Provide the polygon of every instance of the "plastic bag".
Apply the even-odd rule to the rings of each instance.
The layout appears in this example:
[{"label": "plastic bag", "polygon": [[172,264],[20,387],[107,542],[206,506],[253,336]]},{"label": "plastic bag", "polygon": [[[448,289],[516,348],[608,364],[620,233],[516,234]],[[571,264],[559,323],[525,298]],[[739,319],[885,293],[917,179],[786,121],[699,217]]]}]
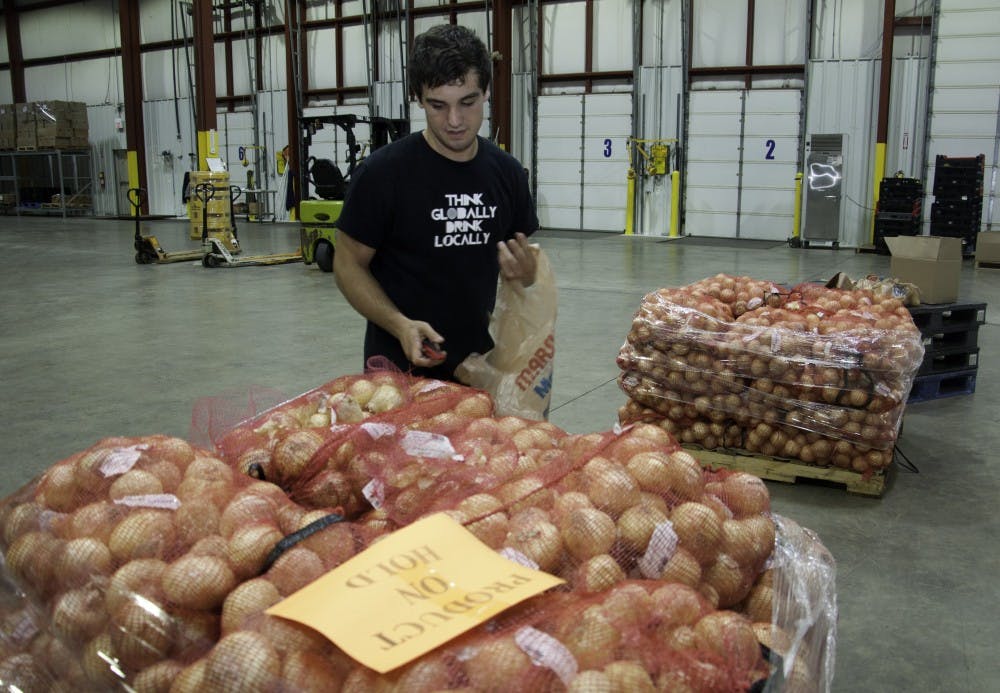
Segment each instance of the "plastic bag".
[{"label": "plastic bag", "polygon": [[536,282],[526,289],[520,283],[501,280],[490,329],[495,345],[486,355],[473,353],[456,368],[456,375],[463,383],[489,392],[494,398],[497,416],[511,415],[538,420],[547,419],[550,405],[555,351],[554,331],[557,313],[557,293],[554,276],[547,255],[539,246],[531,245],[537,260]]}]

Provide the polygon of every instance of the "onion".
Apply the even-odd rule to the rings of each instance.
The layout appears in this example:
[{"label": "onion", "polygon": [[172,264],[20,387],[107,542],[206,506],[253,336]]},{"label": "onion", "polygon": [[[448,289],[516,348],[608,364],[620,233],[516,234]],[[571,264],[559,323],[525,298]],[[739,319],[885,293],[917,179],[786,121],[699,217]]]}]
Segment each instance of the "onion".
[{"label": "onion", "polygon": [[660,586],[651,594],[651,614],[661,624],[659,628],[673,629],[679,626],[693,626],[701,617],[706,610],[704,603],[698,593],[688,585],[673,583]]},{"label": "onion", "polygon": [[530,508],[511,517],[509,531],[505,542],[505,546],[519,551],[538,564],[541,570],[551,572],[557,567],[562,556],[563,549],[559,531],[548,519],[548,515],[542,510]]},{"label": "onion", "polygon": [[614,693],[614,689],[608,676],[603,671],[587,670],[577,674],[566,689],[568,693]]},{"label": "onion", "polygon": [[185,608],[206,610],[215,608],[221,605],[228,594],[237,584],[232,570],[224,559],[214,556],[199,556],[188,554],[178,559],[168,566],[162,575],[162,586],[164,594],[170,602]]},{"label": "onion", "polygon": [[506,483],[496,491],[496,496],[510,512],[518,512],[526,508],[535,507],[546,509],[553,505],[553,492],[547,488],[543,480],[535,476],[529,476]]},{"label": "onion", "polygon": [[195,457],[185,471],[185,479],[198,479],[204,481],[220,481],[229,484],[233,483],[234,475],[233,470],[223,462],[215,458],[201,455]]},{"label": "onion", "polygon": [[[340,690],[344,682],[346,671],[346,664],[339,664],[330,657],[311,652],[290,652],[285,657],[282,665],[281,676],[282,685],[291,691],[296,691],[300,693],[327,693]],[[408,670],[417,665],[411,665]]]},{"label": "onion", "polygon": [[616,661],[608,664],[604,669],[604,673],[610,683],[612,693],[655,693],[656,689],[653,684],[650,675],[640,663],[633,661]]},{"label": "onion", "polygon": [[286,597],[322,576],[326,571],[322,561],[314,552],[302,547],[297,546],[288,550],[276,561],[267,574],[268,579],[275,585],[281,595]]},{"label": "onion", "polygon": [[162,560],[154,559],[138,559],[122,565],[112,576],[105,595],[105,610],[109,613],[118,613],[125,604],[133,600],[135,595],[140,595],[156,603],[162,599],[160,584],[166,565]]},{"label": "onion", "polygon": [[41,506],[60,512],[70,512],[89,501],[85,496],[85,491],[77,486],[74,467],[68,464],[59,464],[49,468],[39,483],[36,495],[36,500]]},{"label": "onion", "polygon": [[170,614],[151,600],[127,602],[112,618],[110,633],[113,646],[123,665],[128,670],[139,670],[169,657],[175,636],[175,622]]},{"label": "onion", "polygon": [[503,510],[502,503],[494,496],[487,494],[476,494],[461,501],[456,508],[464,517],[463,525],[484,543],[492,548],[497,549],[501,547],[509,529],[508,515]]},{"label": "onion", "polygon": [[118,477],[111,485],[107,496],[114,501],[128,496],[163,493],[163,485],[159,478],[151,472],[138,469],[133,469]]},{"label": "onion", "polygon": [[324,567],[328,570],[335,568],[355,555],[356,551],[356,541],[354,527],[350,524],[341,523],[328,526],[315,533],[303,541],[299,545],[314,552],[322,559]]},{"label": "onion", "polygon": [[122,563],[139,558],[163,558],[173,554],[176,544],[176,532],[172,517],[168,511],[152,509],[140,509],[132,512],[116,525],[109,538],[109,548],[116,561]]},{"label": "onion", "polygon": [[754,585],[745,599],[740,610],[749,618],[755,622],[771,623],[773,620],[773,587],[766,585]]},{"label": "onion", "polygon": [[362,407],[366,407],[377,389],[377,385],[369,380],[361,378],[352,383],[346,392]]},{"label": "onion", "polygon": [[594,593],[603,592],[626,580],[626,575],[622,568],[611,555],[605,553],[594,556],[588,559],[578,567],[572,581],[574,588],[585,593]]},{"label": "onion", "polygon": [[704,504],[691,502],[686,502],[674,508],[670,517],[674,529],[678,536],[681,546],[688,551],[700,562],[704,564],[714,559],[717,546],[722,536],[722,523],[713,510]]},{"label": "onion", "polygon": [[260,633],[281,655],[286,655],[292,652],[311,652],[327,655],[331,649],[331,643],[319,632],[298,622],[265,614],[258,627]]},{"label": "onion", "polygon": [[77,587],[81,586],[93,577],[100,576],[109,577],[113,571],[113,562],[111,553],[106,544],[97,539],[89,538],[81,538],[68,541],[57,554],[54,574],[64,588]]},{"label": "onion", "polygon": [[132,683],[132,688],[138,693],[169,693],[174,682],[185,668],[182,664],[173,660],[167,660],[152,664],[137,674]]},{"label": "onion", "polygon": [[268,523],[276,525],[275,510],[275,502],[268,498],[255,494],[249,494],[242,492],[232,499],[222,512],[218,525],[219,533],[227,539],[231,537],[237,529],[252,523]]},{"label": "onion", "polygon": [[472,651],[469,657],[463,661],[465,673],[473,690],[485,691],[498,690],[502,681],[536,682],[540,672],[529,657],[513,640],[511,636],[497,636],[479,644],[468,647]]},{"label": "onion", "polygon": [[702,572],[699,562],[691,553],[679,547],[665,565],[660,575],[660,579],[667,582],[677,582],[693,588],[700,584]]},{"label": "onion", "polygon": [[586,486],[586,493],[596,507],[616,518],[626,509],[638,503],[641,493],[638,483],[625,469],[601,457],[594,457],[583,468],[583,476]]},{"label": "onion", "polygon": [[123,683],[124,675],[118,667],[113,667],[109,664],[108,659],[117,659],[109,633],[102,633],[87,643],[83,650],[80,660],[82,669],[86,678],[96,690],[113,690],[119,688]]},{"label": "onion", "polygon": [[751,585],[750,579],[737,561],[726,553],[720,553],[715,562],[703,572],[703,580],[709,584],[718,594],[720,607],[730,607],[742,600],[747,594]]},{"label": "onion", "polygon": [[257,523],[243,526],[235,530],[230,538],[226,547],[226,555],[234,573],[241,579],[246,579],[259,573],[268,555],[275,546],[284,536],[274,525]]},{"label": "onion", "polygon": [[587,608],[572,619],[559,639],[574,655],[581,670],[594,669],[601,669],[615,659],[615,653],[622,639],[622,634],[610,621],[600,606],[595,605]]},{"label": "onion", "polygon": [[282,483],[288,483],[296,481],[302,476],[313,457],[325,441],[322,436],[314,431],[306,429],[292,432],[278,443],[274,449],[275,481]]},{"label": "onion", "polygon": [[3,523],[3,544],[9,547],[13,542],[27,532],[40,529],[40,522],[44,509],[38,504],[34,502],[25,502],[17,505],[6,513]]},{"label": "onion", "polygon": [[700,646],[721,656],[729,663],[743,670],[750,670],[761,662],[761,655],[756,636],[749,621],[734,612],[720,611],[705,615],[695,626],[695,632]]},{"label": "onion", "polygon": [[607,514],[594,508],[579,508],[571,512],[560,524],[562,539],[566,548],[574,559],[581,562],[598,555],[608,553],[615,542],[617,537],[617,530],[614,520]]},{"label": "onion", "polygon": [[474,419],[479,419],[491,416],[493,412],[493,404],[489,395],[485,393],[477,393],[469,397],[465,397],[455,405],[454,411],[457,415]]},{"label": "onion", "polygon": [[101,587],[96,583],[66,591],[56,600],[52,612],[52,632],[65,642],[82,644],[99,634],[107,622],[107,612],[102,608],[104,599]]},{"label": "onion", "polygon": [[652,617],[653,611],[653,600],[644,587],[635,581],[616,586],[605,597],[602,605],[605,613],[617,629],[621,631],[635,631],[645,627]]},{"label": "onion", "polygon": [[404,400],[401,392],[395,385],[386,383],[379,386],[373,393],[365,407],[366,410],[375,413],[382,413],[396,408],[403,404]]},{"label": "onion", "polygon": [[183,546],[191,546],[204,537],[219,535],[219,526],[221,515],[219,508],[213,503],[193,502],[181,502],[180,507],[174,512],[174,523],[179,543]]},{"label": "onion", "polygon": [[766,512],[770,509],[770,499],[768,490],[763,481],[758,477],[744,472],[736,472],[726,478],[723,482],[723,489],[721,497],[739,518]]},{"label": "onion", "polygon": [[281,600],[281,596],[276,587],[268,580],[264,578],[255,578],[240,584],[227,595],[222,605],[221,631],[223,635],[229,634],[245,627],[250,619],[256,617]]},{"label": "onion", "polygon": [[50,594],[54,587],[54,579],[55,561],[62,549],[63,542],[46,533],[38,531],[31,531],[19,537],[8,549],[5,556],[6,567],[23,588],[44,596]]},{"label": "onion", "polygon": [[617,524],[618,533],[624,546],[630,551],[640,555],[645,552],[655,527],[659,524],[666,522],[668,518],[665,512],[651,505],[641,503],[625,510],[619,518]]}]

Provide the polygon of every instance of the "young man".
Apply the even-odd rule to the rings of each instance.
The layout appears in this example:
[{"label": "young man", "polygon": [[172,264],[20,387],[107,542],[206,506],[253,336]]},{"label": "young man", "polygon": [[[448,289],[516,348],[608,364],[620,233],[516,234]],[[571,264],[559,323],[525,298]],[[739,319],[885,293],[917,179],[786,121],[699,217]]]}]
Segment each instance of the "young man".
[{"label": "young man", "polygon": [[536,266],[526,238],[539,227],[524,170],[517,160],[477,134],[484,117],[484,105],[489,97],[490,59],[484,43],[471,31],[461,26],[440,25],[416,37],[408,64],[409,86],[427,115],[427,128],[377,150],[354,171],[339,221],[334,266],[337,285],[354,308],[368,320],[363,356],[385,356],[403,370],[430,377],[454,379],[454,368],[472,352],[485,353],[494,346],[487,330],[495,301],[498,274],[527,286],[534,282]]}]

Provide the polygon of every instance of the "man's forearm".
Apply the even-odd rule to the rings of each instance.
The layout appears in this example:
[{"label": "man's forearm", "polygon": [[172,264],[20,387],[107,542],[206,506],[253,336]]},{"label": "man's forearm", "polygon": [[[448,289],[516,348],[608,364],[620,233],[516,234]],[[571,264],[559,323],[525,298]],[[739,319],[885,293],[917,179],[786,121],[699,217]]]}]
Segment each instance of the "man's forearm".
[{"label": "man's forearm", "polygon": [[370,271],[353,263],[342,263],[335,268],[335,275],[337,286],[354,309],[364,317],[398,338],[401,321],[405,318],[372,275]]}]

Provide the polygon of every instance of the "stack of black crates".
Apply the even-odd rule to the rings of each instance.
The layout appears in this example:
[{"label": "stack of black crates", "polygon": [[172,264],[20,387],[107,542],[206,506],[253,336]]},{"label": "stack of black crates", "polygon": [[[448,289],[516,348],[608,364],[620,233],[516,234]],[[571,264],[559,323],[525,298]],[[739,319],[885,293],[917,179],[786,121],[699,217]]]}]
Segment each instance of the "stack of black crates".
[{"label": "stack of black crates", "polygon": [[976,239],[981,225],[985,155],[974,157],[950,157],[939,154],[936,158],[933,192],[936,200],[932,203],[930,231],[932,235],[962,238],[963,256],[970,256],[975,253]]},{"label": "stack of black crates", "polygon": [[892,177],[881,180],[879,198],[876,208],[874,242],[876,253],[889,254],[884,237],[905,235],[910,236],[919,235],[921,231],[921,208],[923,193],[923,185],[921,180],[912,178]]},{"label": "stack of black crates", "polygon": [[912,403],[960,395],[972,394],[975,390],[979,354],[978,339],[978,326],[985,324],[986,303],[957,302],[949,304],[922,305],[909,308],[915,324],[921,333],[925,350],[925,357],[914,380],[908,400]]}]

